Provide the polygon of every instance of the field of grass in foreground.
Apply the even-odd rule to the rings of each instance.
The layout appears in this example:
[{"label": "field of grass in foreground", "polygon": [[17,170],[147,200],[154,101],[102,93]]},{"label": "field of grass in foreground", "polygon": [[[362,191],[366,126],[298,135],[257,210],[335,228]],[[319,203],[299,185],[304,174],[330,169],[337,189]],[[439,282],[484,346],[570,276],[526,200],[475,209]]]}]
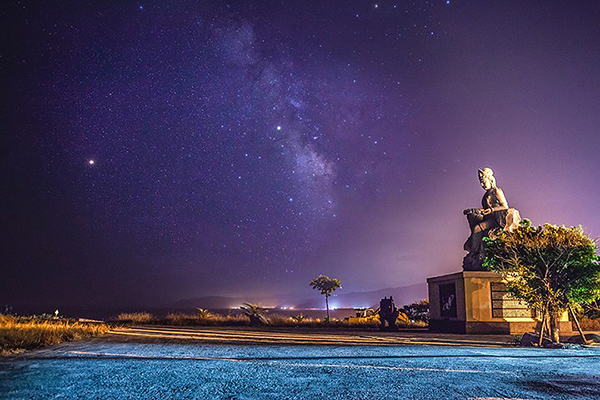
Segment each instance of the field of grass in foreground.
[{"label": "field of grass in foreground", "polygon": [[76,340],[104,334],[108,332],[109,328],[106,324],[100,323],[81,323],[73,320],[63,319],[45,319],[33,317],[18,317],[0,314],[0,355],[52,345],[58,344],[62,342]]}]

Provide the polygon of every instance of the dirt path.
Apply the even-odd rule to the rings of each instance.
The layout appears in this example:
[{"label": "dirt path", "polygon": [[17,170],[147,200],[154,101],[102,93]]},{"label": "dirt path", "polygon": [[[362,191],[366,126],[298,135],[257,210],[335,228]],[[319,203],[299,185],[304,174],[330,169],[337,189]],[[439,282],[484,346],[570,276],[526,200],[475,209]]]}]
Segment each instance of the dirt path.
[{"label": "dirt path", "polygon": [[114,330],[108,335],[94,340],[116,342],[185,343],[189,342],[229,344],[330,345],[417,345],[501,347],[515,345],[515,338],[508,335],[473,335],[439,334],[430,333],[425,330],[391,332],[312,330],[285,328],[213,327],[139,326],[127,328],[119,328]]}]

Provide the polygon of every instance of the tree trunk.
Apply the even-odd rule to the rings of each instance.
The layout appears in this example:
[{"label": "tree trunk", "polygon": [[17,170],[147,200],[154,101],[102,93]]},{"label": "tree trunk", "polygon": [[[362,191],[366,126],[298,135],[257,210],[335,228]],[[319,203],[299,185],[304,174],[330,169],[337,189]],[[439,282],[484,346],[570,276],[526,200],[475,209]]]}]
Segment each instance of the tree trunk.
[{"label": "tree trunk", "polygon": [[583,341],[582,344],[587,344],[587,340],[582,330],[578,320],[571,306],[569,304],[569,310],[572,317],[575,323],[578,330]]},{"label": "tree trunk", "polygon": [[328,299],[329,295],[326,295],[326,301],[327,317],[327,322],[331,321],[330,320],[329,308]]},{"label": "tree trunk", "polygon": [[560,341],[558,314],[553,310],[549,312],[550,324],[550,332],[552,341],[557,344],[560,344]]},{"label": "tree trunk", "polygon": [[539,336],[538,347],[541,348],[543,344],[543,337],[547,320],[546,316],[547,316],[546,310],[544,310],[540,328]]}]

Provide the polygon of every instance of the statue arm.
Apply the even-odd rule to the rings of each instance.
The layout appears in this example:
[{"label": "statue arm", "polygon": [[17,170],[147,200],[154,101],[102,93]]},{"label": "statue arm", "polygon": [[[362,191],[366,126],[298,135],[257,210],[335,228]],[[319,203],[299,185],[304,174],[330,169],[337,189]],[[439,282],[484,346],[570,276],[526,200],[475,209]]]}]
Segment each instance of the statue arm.
[{"label": "statue arm", "polygon": [[504,194],[501,188],[496,188],[496,193],[497,203],[499,203],[499,205],[492,207],[492,211],[497,211],[504,210],[509,208],[508,203]]},{"label": "statue arm", "polygon": [[493,203],[497,205],[484,208],[480,209],[480,212],[485,216],[490,215],[494,212],[503,210],[508,209],[508,204],[503,192],[501,188],[496,188],[494,194],[495,198]]}]

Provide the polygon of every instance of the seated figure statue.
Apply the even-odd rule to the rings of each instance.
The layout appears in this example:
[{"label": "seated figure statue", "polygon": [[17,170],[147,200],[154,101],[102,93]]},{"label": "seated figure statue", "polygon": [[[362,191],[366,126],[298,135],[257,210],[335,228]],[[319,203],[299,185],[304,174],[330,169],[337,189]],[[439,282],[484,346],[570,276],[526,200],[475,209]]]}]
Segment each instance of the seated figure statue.
[{"label": "seated figure statue", "polygon": [[464,248],[468,253],[463,260],[463,270],[484,270],[482,265],[485,258],[483,238],[487,236],[493,237],[494,233],[500,230],[511,231],[518,226],[521,219],[518,210],[509,207],[508,203],[501,188],[496,185],[496,181],[492,169],[486,167],[478,171],[481,185],[485,191],[482,201],[482,208],[475,208],[467,209],[462,212],[466,215],[471,231],[471,235],[464,244]]},{"label": "seated figure statue", "polygon": [[[380,302],[379,312],[380,326],[380,330],[389,330],[394,331],[398,330],[396,324],[400,311],[395,305],[395,304],[393,299],[391,295],[390,298],[384,297]],[[385,326],[387,321],[387,327]]]}]

